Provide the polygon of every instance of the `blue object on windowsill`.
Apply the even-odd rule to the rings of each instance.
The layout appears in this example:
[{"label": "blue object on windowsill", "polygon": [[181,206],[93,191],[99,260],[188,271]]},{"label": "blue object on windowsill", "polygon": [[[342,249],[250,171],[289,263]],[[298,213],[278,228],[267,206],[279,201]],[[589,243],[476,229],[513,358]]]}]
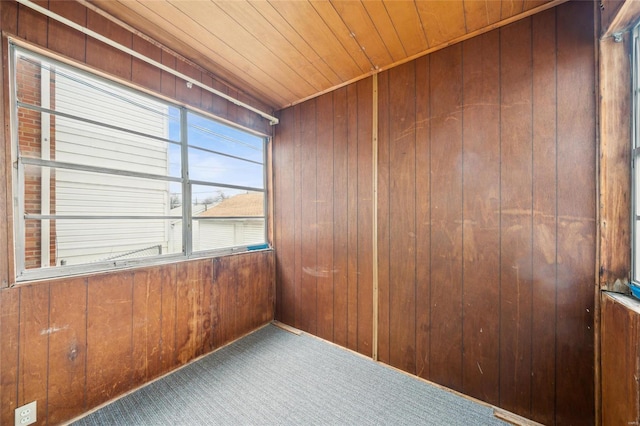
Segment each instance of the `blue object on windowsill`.
[{"label": "blue object on windowsill", "polygon": [[632,283],[629,283],[629,286],[633,295],[634,296],[639,299],[640,299],[640,286],[638,286]]},{"label": "blue object on windowsill", "polygon": [[269,246],[266,242],[265,244],[261,244],[257,245],[249,246],[247,248],[248,251],[261,250],[268,249],[269,247]]}]

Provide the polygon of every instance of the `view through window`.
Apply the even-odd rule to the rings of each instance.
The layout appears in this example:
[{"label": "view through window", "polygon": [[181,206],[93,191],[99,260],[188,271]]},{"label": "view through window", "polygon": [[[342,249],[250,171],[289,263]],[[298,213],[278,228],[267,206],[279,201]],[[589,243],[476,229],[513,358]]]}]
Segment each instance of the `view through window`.
[{"label": "view through window", "polygon": [[28,279],[103,269],[244,248],[265,243],[265,138],[215,120],[210,117],[87,73],[12,45],[14,196],[16,263],[18,278]]}]

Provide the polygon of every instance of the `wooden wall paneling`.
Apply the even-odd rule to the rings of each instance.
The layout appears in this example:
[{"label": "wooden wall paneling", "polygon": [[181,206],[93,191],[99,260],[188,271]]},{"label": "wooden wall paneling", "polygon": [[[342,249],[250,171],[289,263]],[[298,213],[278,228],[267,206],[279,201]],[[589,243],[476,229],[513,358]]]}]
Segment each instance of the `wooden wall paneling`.
[{"label": "wooden wall paneling", "polygon": [[[76,60],[84,62],[86,58],[86,43],[87,36],[63,24],[51,19],[49,23],[48,48],[57,52],[61,52],[66,56]],[[63,1],[51,1],[48,8],[53,12],[62,16],[82,26],[86,26],[87,17],[87,13],[86,9],[77,7],[74,3]]]},{"label": "wooden wall paneling", "polygon": [[[47,46],[48,32],[48,23],[49,19],[45,16],[25,6],[19,5],[18,8],[18,16],[17,35],[22,38],[30,42],[43,46]],[[43,7],[47,8],[49,1],[47,0],[38,0],[34,2]]]},{"label": "wooden wall paneling", "polygon": [[348,224],[347,220],[348,198],[348,187],[347,183],[348,171],[347,165],[348,155],[348,124],[347,101],[347,88],[341,88],[333,93],[333,109],[334,113],[333,122],[333,199],[333,277],[334,283],[333,290],[333,341],[343,347],[347,347],[348,315]]},{"label": "wooden wall paneling", "polygon": [[329,93],[318,98],[316,102],[318,126],[317,135],[317,240],[317,332],[318,336],[330,341],[334,341],[334,257],[333,237],[334,233],[334,210],[333,206],[334,188],[334,171],[333,167],[334,155],[334,123],[333,94]]},{"label": "wooden wall paneling", "polygon": [[358,171],[357,175],[358,195],[358,295],[358,352],[367,356],[371,356],[373,352],[372,346],[373,332],[373,261],[372,257],[373,249],[373,176],[372,131],[372,102],[373,96],[372,77],[357,82],[358,104]]},{"label": "wooden wall paneling", "polygon": [[[175,99],[176,95],[176,80],[177,80],[175,76],[165,71],[161,71],[161,93],[166,96]],[[167,52],[163,50],[161,53],[162,64],[171,68],[175,69],[176,65],[176,58]]]},{"label": "wooden wall paneling", "polygon": [[[18,392],[17,407],[35,400],[43,401],[47,400],[48,374],[49,365],[48,361],[50,324],[49,319],[49,302],[50,292],[48,283],[43,283],[38,285],[26,286],[20,291],[20,336],[18,352],[19,356],[18,363]],[[47,419],[47,408],[45,403],[37,407],[37,417],[41,419]]]},{"label": "wooden wall paneling", "polygon": [[595,87],[594,41],[593,26],[586,23],[593,22],[593,8],[577,3],[569,3],[557,9],[557,21],[562,24],[557,26],[558,96],[557,148],[558,166],[557,188],[558,204],[558,268],[557,301],[558,310],[556,338],[556,355],[558,376],[556,382],[556,424],[574,423],[592,424],[594,419],[594,341],[595,229],[596,204],[595,195],[596,158],[595,113]]},{"label": "wooden wall paneling", "polygon": [[133,275],[131,271],[112,273],[93,276],[88,279],[87,314],[87,368],[86,381],[87,407],[94,407],[113,398],[131,388],[133,375],[132,351]]},{"label": "wooden wall paneling", "polygon": [[500,129],[501,169],[500,244],[500,406],[517,414],[528,417],[530,413],[531,387],[532,262],[532,104],[531,20],[526,19],[500,29],[500,48],[501,52],[500,71],[501,94]]},{"label": "wooden wall paneling", "polygon": [[423,57],[415,61],[415,94],[416,98],[415,133],[416,142],[415,151],[415,179],[416,211],[415,235],[416,281],[415,285],[416,333],[416,375],[427,379],[430,374],[429,352],[430,342],[430,298],[431,218],[430,177],[431,167],[431,123],[430,70],[430,57]]},{"label": "wooden wall paneling", "polygon": [[18,3],[14,2],[2,2],[2,5],[0,9],[1,17],[1,22],[2,30],[10,33],[17,34],[18,20]]},{"label": "wooden wall paneling", "polygon": [[431,67],[430,71],[431,125],[431,270],[431,331],[430,364],[431,380],[456,390],[461,390],[462,382],[462,199],[462,122],[461,118],[462,88],[462,50],[459,44],[434,53],[430,57]]},{"label": "wooden wall paneling", "polygon": [[296,213],[295,196],[294,165],[295,137],[297,123],[294,119],[294,108],[289,108],[281,112],[280,117],[282,124],[277,127],[273,144],[274,154],[274,162],[273,166],[275,178],[275,229],[276,267],[278,283],[276,297],[276,318],[286,324],[295,325],[295,297],[295,260],[296,256],[294,246],[295,229],[294,225]]},{"label": "wooden wall paneling", "polygon": [[167,372],[177,365],[176,350],[176,329],[177,307],[177,264],[173,264],[165,267],[161,276],[161,281],[158,285],[161,287],[161,309],[162,313],[161,320],[161,344],[160,353],[161,373]]},{"label": "wooden wall paneling", "polygon": [[162,371],[161,360],[161,347],[163,314],[162,305],[162,289],[163,277],[166,267],[155,267],[133,271],[133,302],[132,346],[133,378],[134,382],[142,383],[157,376]]},{"label": "wooden wall paneling", "polygon": [[[213,314],[213,261],[209,258],[198,263],[198,286],[200,294],[196,312],[197,314],[197,343],[195,356],[197,357],[210,352],[214,349],[213,342],[212,322]],[[257,300],[254,299],[252,305],[254,311],[253,316],[260,306],[256,304]]]},{"label": "wooden wall paneling", "polygon": [[378,345],[377,352],[379,361],[388,364],[390,363],[390,262],[390,201],[391,197],[390,188],[390,130],[390,71],[384,71],[378,75],[378,154],[377,177],[377,209],[378,279]]},{"label": "wooden wall paneling", "polygon": [[243,335],[252,330],[254,321],[253,316],[255,315],[257,298],[255,273],[252,268],[257,262],[250,257],[243,255],[234,256],[234,264],[232,267],[235,271],[237,279],[236,290],[236,314],[235,327],[237,335]]},{"label": "wooden wall paneling", "polygon": [[640,419],[640,392],[637,378],[640,374],[639,351],[640,343],[639,314],[624,304],[604,292],[601,299],[602,317],[602,355],[602,414],[601,425],[625,425],[637,423]]},{"label": "wooden wall paneling", "polygon": [[300,328],[303,314],[301,307],[301,283],[303,274],[302,255],[302,202],[303,198],[302,189],[302,164],[303,152],[303,146],[301,136],[301,124],[300,120],[301,114],[301,105],[294,106],[294,122],[296,125],[294,136],[294,151],[293,178],[295,183],[294,190],[294,235],[293,239],[294,247],[294,274],[293,279],[295,291],[294,298],[295,302],[294,309],[294,317],[293,326]]},{"label": "wooden wall paneling", "polygon": [[416,302],[416,181],[416,168],[415,95],[415,62],[411,62],[389,70],[389,79],[392,83],[389,88],[390,107],[389,112],[389,217],[389,309],[390,323],[389,327],[390,365],[415,374]]},{"label": "wooden wall paneling", "polygon": [[549,10],[532,17],[533,81],[533,276],[532,299],[532,358],[531,419],[544,424],[553,424],[555,415],[555,382],[556,372],[554,355],[555,351],[556,305],[557,222],[556,217],[557,200],[556,187],[556,154],[556,60],[555,47],[556,43],[555,10]]},{"label": "wooden wall paneling", "polygon": [[200,337],[200,329],[199,331],[200,319],[199,310],[202,299],[201,270],[201,261],[183,263],[178,266],[177,279],[176,347],[178,364],[181,365],[194,358],[199,351]]},{"label": "wooden wall paneling", "polygon": [[256,272],[255,266],[252,267],[254,273],[257,277],[258,295],[258,299],[257,303],[258,309],[254,309],[255,321],[253,325],[254,329],[274,320],[275,316],[275,255],[271,252],[262,252],[259,256],[259,261],[258,266],[260,269]]},{"label": "wooden wall paneling", "polygon": [[[193,85],[191,88],[188,87],[187,82],[178,77],[176,80],[176,99],[186,103],[197,108],[201,108],[202,98],[202,89],[198,86]],[[200,70],[193,67],[181,60],[176,60],[176,69],[177,71],[190,77],[197,81],[201,81],[202,73]]]},{"label": "wooden wall paneling", "polygon": [[463,392],[471,396],[496,405],[499,400],[499,344],[500,314],[498,310],[500,274],[496,266],[500,260],[500,126],[499,33],[494,31],[463,42],[463,149],[462,153],[463,185],[463,310],[462,314],[463,338]]},{"label": "wooden wall paneling", "polygon": [[[162,70],[151,65],[136,58],[132,58],[132,82],[141,86],[152,90],[156,92],[161,92],[161,86]],[[132,49],[158,62],[162,62],[162,50],[158,47],[134,34],[132,44]]]},{"label": "wooden wall paneling", "polygon": [[213,347],[217,348],[231,341],[235,330],[236,300],[237,277],[235,271],[231,266],[235,263],[233,256],[228,258],[215,258],[213,268],[214,277],[213,282],[213,292],[212,296],[213,304],[212,326],[213,332]]},{"label": "wooden wall paneling", "polygon": [[[125,53],[92,38],[88,37],[86,47],[86,61],[88,65],[95,67],[110,74],[123,78],[126,80],[131,80],[132,62],[132,57]],[[120,44],[130,48],[132,47],[132,34],[124,31],[118,26],[104,17],[91,10],[87,10],[87,28],[92,30]]]},{"label": "wooden wall paneling", "polygon": [[0,335],[2,339],[0,346],[0,423],[11,425],[14,421],[14,411],[18,406],[18,363],[20,336],[20,288],[5,288],[0,291]]},{"label": "wooden wall paneling", "polygon": [[302,160],[301,183],[301,206],[302,224],[301,245],[302,255],[301,259],[302,275],[300,283],[301,289],[300,304],[303,315],[298,321],[302,330],[315,334],[317,330],[317,275],[318,271],[317,250],[317,231],[318,227],[317,212],[317,136],[316,132],[317,118],[316,100],[312,100],[301,105],[300,114],[300,143],[304,153]]},{"label": "wooden wall paneling", "polygon": [[48,387],[46,400],[38,400],[38,406],[42,405],[46,409],[48,416],[47,420],[49,424],[57,424],[62,423],[81,414],[87,410],[87,405],[85,387],[87,351],[87,278],[75,278],[67,280],[50,283],[50,315],[48,333],[49,338],[48,369]]},{"label": "wooden wall paneling", "polygon": [[347,216],[348,274],[348,287],[347,304],[348,308],[347,339],[347,348],[358,351],[358,273],[359,269],[358,260],[358,171],[359,164],[358,159],[358,95],[357,88],[355,84],[347,87],[347,108],[348,124],[347,147]]}]

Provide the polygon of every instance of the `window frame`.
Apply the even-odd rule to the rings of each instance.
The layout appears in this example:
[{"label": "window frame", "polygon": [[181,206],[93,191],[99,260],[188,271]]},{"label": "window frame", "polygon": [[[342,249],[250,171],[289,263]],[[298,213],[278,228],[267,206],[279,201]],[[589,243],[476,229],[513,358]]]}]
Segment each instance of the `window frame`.
[{"label": "window frame", "polygon": [[[269,136],[216,116],[208,112],[153,93],[128,82],[124,82],[116,78],[108,77],[89,69],[86,65],[62,58],[34,46],[8,38],[9,53],[8,58],[10,124],[13,215],[13,276],[15,283],[118,270],[134,267],[159,265],[193,259],[215,257],[252,250],[269,249],[268,170],[268,146],[271,140]],[[114,86],[118,89],[162,103],[179,111],[180,133],[179,141],[159,138],[166,143],[180,146],[180,177],[152,175],[144,172],[130,172],[123,170],[73,164],[69,165],[55,160],[48,161],[19,155],[18,120],[19,103],[17,97],[17,61],[20,53],[58,67],[68,68],[73,72]],[[27,270],[25,259],[25,222],[30,219],[41,220],[56,220],[56,215],[30,215],[25,214],[24,169],[26,164],[43,167],[62,168],[69,167],[102,174],[143,178],[171,182],[180,182],[182,191],[182,216],[170,215],[148,219],[182,220],[182,252],[116,260],[100,261],[71,265],[43,266]],[[262,139],[262,188],[247,187],[206,181],[206,185],[227,188],[233,188],[262,193],[263,205],[263,215],[249,217],[253,219],[261,219],[264,224],[263,242],[259,244],[244,244],[220,248],[193,251],[193,225],[191,188],[204,182],[189,179],[188,140],[188,117],[190,113],[222,125]],[[114,128],[135,135],[136,131],[105,124],[104,128]],[[95,220],[96,216],[87,215],[83,219]],[[127,219],[123,216],[114,215],[113,219]],[[43,112],[55,115],[55,110],[48,110]],[[145,137],[152,136],[138,134]]]},{"label": "window frame", "polygon": [[637,241],[640,236],[640,214],[637,213],[640,206],[640,189],[638,181],[640,178],[638,167],[640,167],[640,66],[640,23],[635,25],[632,32],[631,55],[631,74],[632,78],[631,85],[632,88],[631,99],[632,106],[631,111],[631,159],[630,163],[631,171],[631,210],[630,214],[631,244],[631,265],[630,278],[632,283],[640,286],[640,243]]}]

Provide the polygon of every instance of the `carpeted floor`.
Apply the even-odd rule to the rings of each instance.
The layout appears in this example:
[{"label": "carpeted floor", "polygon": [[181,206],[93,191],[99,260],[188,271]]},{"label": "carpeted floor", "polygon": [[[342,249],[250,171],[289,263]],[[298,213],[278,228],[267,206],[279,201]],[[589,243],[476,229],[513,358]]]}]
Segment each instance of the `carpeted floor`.
[{"label": "carpeted floor", "polygon": [[491,408],[473,402],[305,334],[298,336],[270,325],[183,368],[77,421],[75,425],[347,425],[506,425],[493,416]]}]

